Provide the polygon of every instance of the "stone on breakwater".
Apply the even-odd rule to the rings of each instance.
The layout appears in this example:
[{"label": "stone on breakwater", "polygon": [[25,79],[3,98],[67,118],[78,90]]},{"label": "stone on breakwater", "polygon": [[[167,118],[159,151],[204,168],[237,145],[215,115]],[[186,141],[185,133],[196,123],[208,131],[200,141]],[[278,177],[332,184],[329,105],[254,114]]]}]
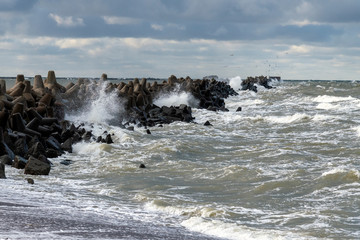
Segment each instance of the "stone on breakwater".
[{"label": "stone on breakwater", "polygon": [[250,90],[256,92],[257,92],[257,88],[255,85],[255,84],[259,84],[259,85],[264,87],[268,89],[274,88],[268,84],[271,82],[271,79],[268,78],[263,76],[258,76],[260,77],[247,77],[247,79],[243,80],[241,84],[242,88],[241,90]]},{"label": "stone on breakwater", "polygon": [[5,166],[1,161],[0,163],[0,179],[6,179],[5,170]]},{"label": "stone on breakwater", "polygon": [[26,174],[35,175],[48,175],[50,171],[51,167],[52,166],[48,163],[40,160],[31,156],[28,160],[27,164],[26,164],[24,173]]}]

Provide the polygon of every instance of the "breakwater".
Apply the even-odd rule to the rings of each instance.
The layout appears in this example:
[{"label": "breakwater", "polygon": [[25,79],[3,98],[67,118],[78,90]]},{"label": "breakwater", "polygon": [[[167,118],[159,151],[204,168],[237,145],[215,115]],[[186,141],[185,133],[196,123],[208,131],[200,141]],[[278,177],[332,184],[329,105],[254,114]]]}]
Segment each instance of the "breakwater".
[{"label": "breakwater", "polygon": [[[16,168],[23,169],[25,174],[40,175],[49,175],[52,163],[47,159],[57,157],[65,152],[72,152],[72,145],[82,140],[101,142],[109,144],[113,143],[111,135],[106,132],[98,136],[94,136],[92,132],[84,129],[82,125],[76,126],[71,122],[64,120],[65,112],[77,112],[88,104],[98,98],[100,94],[116,95],[117,105],[121,111],[114,124],[132,131],[134,126],[151,127],[156,125],[167,124],[177,121],[193,122],[192,110],[190,106],[183,104],[176,106],[156,106],[152,100],[167,94],[175,92],[186,92],[192,94],[197,101],[197,107],[213,111],[229,111],[225,106],[224,98],[239,94],[226,83],[212,79],[193,80],[189,77],[183,78],[177,78],[173,75],[161,83],[155,81],[151,84],[144,78],[140,80],[136,79],[127,83],[122,82],[115,84],[107,81],[107,75],[103,74],[99,81],[81,78],[75,83],[70,83],[64,86],[58,83],[54,71],[49,71],[45,80],[39,75],[35,75],[33,85],[21,75],[17,76],[15,84],[12,88],[6,89],[6,80],[0,80],[1,87],[0,94],[0,135],[1,177],[6,178],[3,164],[11,165]],[[150,130],[146,132],[151,135]]]}]

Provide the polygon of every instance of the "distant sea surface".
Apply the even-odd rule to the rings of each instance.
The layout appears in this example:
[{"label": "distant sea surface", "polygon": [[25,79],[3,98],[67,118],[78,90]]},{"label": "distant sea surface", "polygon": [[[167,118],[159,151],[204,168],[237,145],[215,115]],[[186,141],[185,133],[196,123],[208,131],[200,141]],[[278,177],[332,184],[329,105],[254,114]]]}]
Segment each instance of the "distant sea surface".
[{"label": "distant sea surface", "polygon": [[[112,135],[114,143],[110,145],[93,142],[89,143],[81,142],[73,146],[74,151],[52,160],[53,165],[49,176],[33,176],[35,185],[28,184],[22,170],[6,167],[7,180],[0,180],[0,202],[19,203],[37,207],[27,209],[28,214],[41,214],[41,208],[66,220],[86,218],[89,222],[145,226],[154,232],[180,230],[190,235],[178,235],[178,239],[211,237],[221,239],[360,239],[360,83],[348,81],[285,81],[273,83],[275,88],[268,90],[258,86],[258,93],[247,91],[238,91],[239,95],[226,98],[226,106],[230,112],[215,112],[193,108],[194,123],[179,122],[150,128],[151,134],[147,134],[144,128],[135,127],[135,131],[125,130],[110,124],[120,113],[113,108],[122,104],[111,96],[103,95],[82,111],[65,116],[76,123],[86,122],[85,127],[100,136],[105,130]],[[92,238],[94,235],[76,234],[83,230],[80,226],[76,228],[66,227],[62,229],[44,228],[41,232],[13,226],[4,231],[4,223],[0,223],[0,238],[20,239],[25,237],[31,239],[48,238],[67,239]],[[187,94],[172,94],[155,100],[160,103],[189,103],[191,97]],[[239,89],[240,77],[229,80],[232,87]],[[103,238],[106,231],[100,225],[96,237]],[[71,160],[72,164],[67,166],[59,163],[64,160]],[[130,234],[127,239],[142,238]],[[203,126],[208,120],[213,126]],[[146,168],[139,168],[139,164],[145,164]],[[242,107],[242,111],[236,112],[237,107]],[[61,84],[66,85],[67,78]],[[5,211],[4,207],[0,207],[0,211]]]}]

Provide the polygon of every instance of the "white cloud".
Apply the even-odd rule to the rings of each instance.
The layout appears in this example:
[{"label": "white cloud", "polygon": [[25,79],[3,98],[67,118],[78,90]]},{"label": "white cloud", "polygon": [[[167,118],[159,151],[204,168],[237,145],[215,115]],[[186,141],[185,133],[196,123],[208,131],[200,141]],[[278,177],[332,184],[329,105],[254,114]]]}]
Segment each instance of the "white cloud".
[{"label": "white cloud", "polygon": [[109,16],[103,16],[103,18],[106,24],[113,25],[125,25],[138,24],[142,21],[140,19],[127,17]]},{"label": "white cloud", "polygon": [[157,24],[151,24],[151,28],[157,31],[163,31],[164,29],[165,28],[161,25]]},{"label": "white cloud", "polygon": [[295,25],[301,27],[309,25],[321,25],[321,23],[314,21],[310,21],[307,19],[305,19],[301,21],[293,20],[289,21],[286,25]]},{"label": "white cloud", "polygon": [[50,12],[49,17],[52,19],[56,22],[58,26],[69,27],[83,26],[84,24],[84,22],[82,18],[73,18],[72,16],[62,17],[58,15],[51,13]]},{"label": "white cloud", "polygon": [[59,39],[55,40],[55,45],[60,48],[62,49],[75,48],[81,48],[92,45],[99,41],[99,39],[91,38],[61,38],[63,39]]},{"label": "white cloud", "polygon": [[296,54],[304,54],[309,53],[312,49],[312,47],[311,46],[303,45],[294,45],[290,46],[290,47],[287,52],[289,53]]}]

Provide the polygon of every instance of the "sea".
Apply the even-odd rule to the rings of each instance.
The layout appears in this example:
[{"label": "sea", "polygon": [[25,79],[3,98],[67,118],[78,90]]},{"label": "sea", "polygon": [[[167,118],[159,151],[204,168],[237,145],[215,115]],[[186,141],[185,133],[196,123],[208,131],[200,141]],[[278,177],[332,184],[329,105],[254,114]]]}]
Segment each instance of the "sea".
[{"label": "sea", "polygon": [[[215,112],[196,108],[196,100],[188,93],[173,93],[154,100],[156,105],[188,104],[192,106],[193,123],[176,122],[171,124],[149,128],[152,134],[147,134],[146,129],[135,125],[134,132],[113,124],[123,112],[122,104],[113,94],[102,94],[84,109],[65,116],[76,124],[85,123],[84,127],[99,136],[105,132],[111,133],[114,143],[79,142],[73,146],[73,152],[51,159],[53,165],[49,176],[31,176],[36,184],[28,184],[23,171],[6,166],[6,179],[0,179],[0,215],[7,220],[0,221],[0,239],[243,239],[360,239],[360,81],[332,81],[296,80],[272,81],[272,90],[258,86],[258,92],[240,91],[240,76],[225,80],[240,94],[224,100],[229,112]],[[212,126],[203,126],[207,120]],[[63,84],[72,79],[63,79]],[[143,163],[147,168],[138,168]],[[64,166],[63,161],[72,163]],[[239,106],[243,111],[236,111]]]}]

